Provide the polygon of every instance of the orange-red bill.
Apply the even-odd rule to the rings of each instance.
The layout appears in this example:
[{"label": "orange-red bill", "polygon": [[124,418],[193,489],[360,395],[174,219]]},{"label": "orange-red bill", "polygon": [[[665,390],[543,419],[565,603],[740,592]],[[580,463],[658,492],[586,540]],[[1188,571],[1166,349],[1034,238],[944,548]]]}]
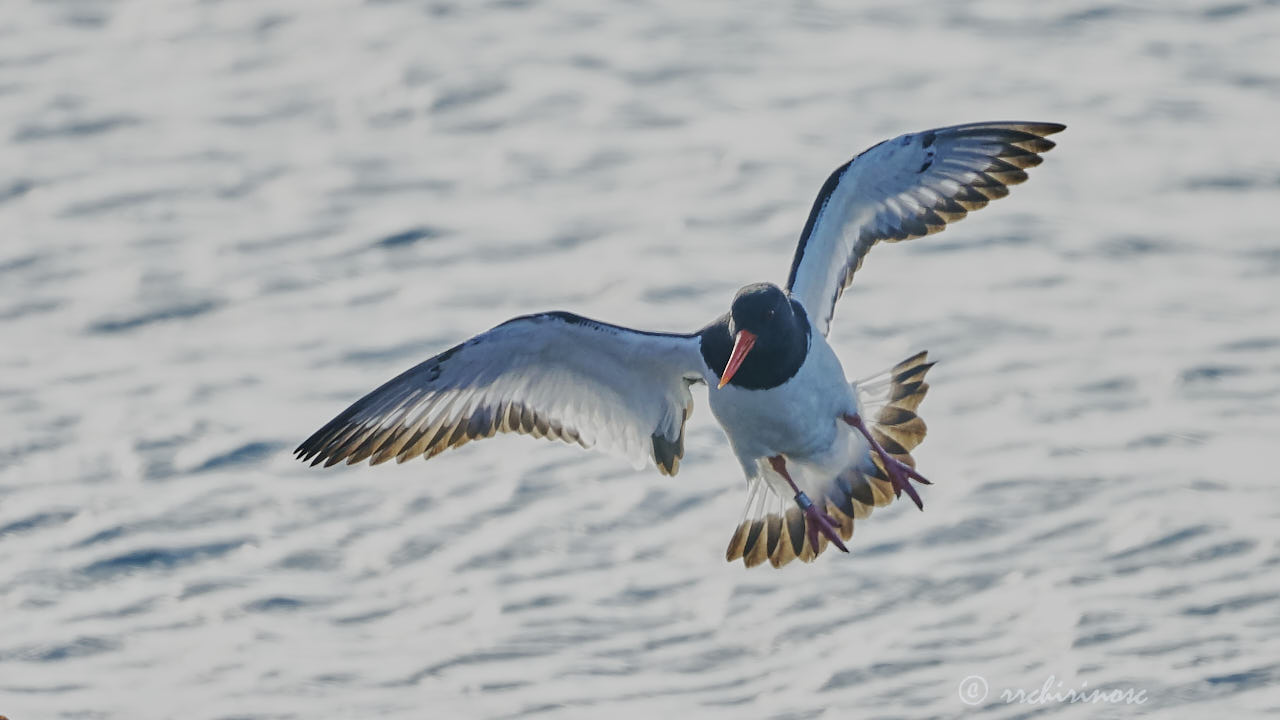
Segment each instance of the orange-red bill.
[{"label": "orange-red bill", "polygon": [[757,339],[756,335],[746,330],[740,330],[736,336],[734,346],[725,369],[720,379],[718,387],[723,388],[737,371],[745,358],[754,345]]}]

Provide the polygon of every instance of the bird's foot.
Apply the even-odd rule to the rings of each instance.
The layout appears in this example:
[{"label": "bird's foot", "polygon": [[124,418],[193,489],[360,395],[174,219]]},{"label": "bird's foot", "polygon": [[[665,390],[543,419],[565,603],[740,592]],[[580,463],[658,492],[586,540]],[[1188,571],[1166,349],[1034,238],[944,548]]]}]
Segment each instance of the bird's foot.
[{"label": "bird's foot", "polygon": [[842,419],[847,423],[859,431],[868,441],[873,451],[879,455],[886,473],[894,490],[895,497],[900,497],[904,490],[919,509],[923,511],[923,502],[916,490],[910,483],[911,480],[927,485],[933,484],[913,468],[893,457],[876,441],[859,415],[846,415]]},{"label": "bird's foot", "polygon": [[797,492],[795,500],[806,516],[806,526],[810,544],[816,554],[819,547],[818,533],[824,536],[843,552],[849,552],[843,543],[836,528],[840,524],[834,518],[817,508],[804,492]]}]

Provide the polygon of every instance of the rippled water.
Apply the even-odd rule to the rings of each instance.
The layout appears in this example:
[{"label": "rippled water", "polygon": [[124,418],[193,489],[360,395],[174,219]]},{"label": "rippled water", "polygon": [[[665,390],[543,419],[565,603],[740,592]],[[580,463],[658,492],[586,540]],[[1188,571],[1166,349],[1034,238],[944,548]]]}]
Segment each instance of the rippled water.
[{"label": "rippled water", "polygon": [[[577,717],[990,717],[1256,716],[1280,712],[1280,453],[1280,254],[1274,213],[1280,198],[1280,3],[642,3],[73,0],[6,2],[0,23],[0,712],[12,718]],[[838,312],[833,337],[851,375],[869,375],[921,348],[940,359],[923,412],[932,433],[917,455],[931,479],[924,514],[899,504],[858,525],[852,554],[777,571],[724,564],[721,553],[741,513],[743,480],[700,394],[680,477],[632,472],[624,461],[524,438],[497,438],[424,463],[321,471],[293,462],[287,450],[362,393],[416,361],[519,312],[560,308],[639,327],[691,330],[721,312],[739,284],[783,277],[809,202],[828,172],[858,149],[896,133],[984,118],[1062,121],[1071,126],[1026,187],[940,236],[875,250]],[[1045,685],[1145,690],[1144,705],[1006,704],[999,692]],[[990,694],[969,707],[957,689],[977,674]]]}]

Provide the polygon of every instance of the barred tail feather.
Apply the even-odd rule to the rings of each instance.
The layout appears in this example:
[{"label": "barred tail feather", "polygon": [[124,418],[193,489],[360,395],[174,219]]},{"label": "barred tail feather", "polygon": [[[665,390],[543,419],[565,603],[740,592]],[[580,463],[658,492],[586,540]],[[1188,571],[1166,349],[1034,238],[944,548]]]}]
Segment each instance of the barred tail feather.
[{"label": "barred tail feather", "polygon": [[[743,519],[733,534],[726,551],[726,561],[741,559],[747,568],[768,562],[778,568],[797,558],[810,563],[827,548],[828,540],[820,534],[818,548],[811,547],[805,516],[789,495],[773,490],[784,482],[779,476],[771,482],[769,476],[774,471],[764,462],[761,474],[751,480]],[[856,384],[864,414],[874,438],[894,457],[914,467],[911,451],[923,441],[928,428],[916,412],[929,387],[923,377],[934,364],[927,361],[927,352],[921,352],[882,373]],[[892,486],[877,455],[872,452],[869,463],[865,457],[825,483],[822,491],[806,491],[817,505],[838,522],[838,531],[843,541],[851,539],[856,521],[868,517],[874,508],[889,505],[895,498]]]},{"label": "barred tail feather", "polygon": [[[862,395],[863,411],[873,435],[885,450],[899,460],[913,467],[915,463],[909,452],[922,443],[927,432],[926,424],[916,413],[929,388],[924,376],[934,364],[927,361],[927,351],[921,351],[871,381],[872,389],[860,382],[857,387]],[[880,376],[887,379],[878,381],[884,389],[877,394],[872,390]],[[875,457],[877,469],[883,475],[878,456]]]}]

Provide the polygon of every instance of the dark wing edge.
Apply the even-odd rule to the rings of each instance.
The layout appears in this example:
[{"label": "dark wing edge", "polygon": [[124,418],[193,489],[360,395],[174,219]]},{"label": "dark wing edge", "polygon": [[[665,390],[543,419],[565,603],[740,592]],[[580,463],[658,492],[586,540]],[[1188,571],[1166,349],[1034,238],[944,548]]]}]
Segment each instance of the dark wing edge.
[{"label": "dark wing edge", "polygon": [[[1027,181],[1026,170],[1042,163],[1041,155],[1057,145],[1045,137],[1065,130],[1064,124],[1036,122],[979,122],[908,134],[870,147],[831,174],[817,196],[800,237],[788,276],[787,289],[797,295],[826,334],[837,302],[874,245],[880,241],[897,242],[937,233],[992,201],[1009,195],[1009,186]],[[814,247],[814,239],[821,234],[857,232],[850,248]],[[817,270],[805,273],[806,262],[838,265],[836,272]],[[814,277],[826,275],[823,289],[797,286],[800,282],[814,283]],[[839,207],[835,217],[827,217],[835,199]],[[830,236],[822,239],[829,246],[837,241]]]},{"label": "dark wing edge", "polygon": [[[704,379],[694,336],[636,331],[562,312],[517,317],[423,362],[368,393],[303,441],[293,452],[298,459],[316,465],[356,464],[369,459],[372,466],[394,459],[401,463],[419,455],[429,459],[449,449],[501,433],[521,434],[593,448],[620,449],[638,466],[650,459],[663,474],[675,475],[683,455],[685,424],[693,406],[689,386]],[[516,347],[533,343],[535,351],[521,356]]]}]

